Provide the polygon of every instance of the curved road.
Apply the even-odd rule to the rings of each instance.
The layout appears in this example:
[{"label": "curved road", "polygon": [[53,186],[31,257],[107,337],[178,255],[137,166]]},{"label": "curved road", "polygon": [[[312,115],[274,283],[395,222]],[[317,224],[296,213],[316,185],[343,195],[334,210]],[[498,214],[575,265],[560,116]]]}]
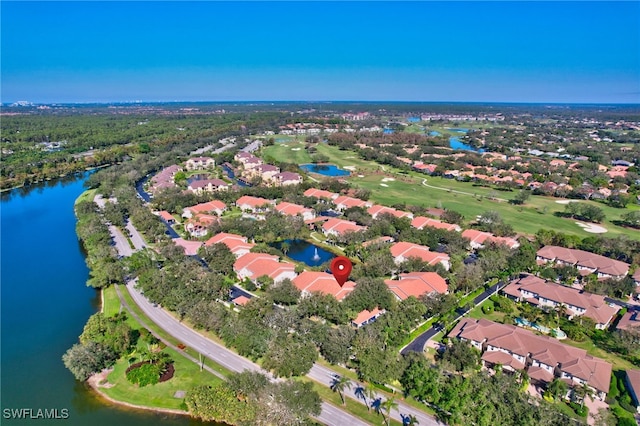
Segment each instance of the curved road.
[{"label": "curved road", "polygon": [[[245,370],[258,371],[273,377],[269,373],[261,369],[258,365],[231,351],[225,347],[205,337],[181,323],[159,306],[153,306],[134,286],[134,282],[130,280],[127,284],[127,289],[136,303],[153,322],[174,337],[230,371],[241,372]],[[329,403],[323,402],[321,414],[316,418],[323,423],[332,426],[343,426],[347,425],[364,426],[369,424]]]}]

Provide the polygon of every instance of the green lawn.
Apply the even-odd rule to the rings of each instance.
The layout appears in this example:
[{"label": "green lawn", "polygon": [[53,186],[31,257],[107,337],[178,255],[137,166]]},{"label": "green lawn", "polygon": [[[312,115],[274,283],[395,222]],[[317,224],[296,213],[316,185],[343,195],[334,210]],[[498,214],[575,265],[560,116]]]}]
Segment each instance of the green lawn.
[{"label": "green lawn", "polygon": [[102,309],[103,314],[107,317],[111,317],[115,315],[120,312],[121,304],[115,289],[114,285],[109,286],[109,287],[102,289],[103,304]]},{"label": "green lawn", "polygon": [[76,199],[74,204],[78,204],[79,202],[86,201],[93,201],[94,198],[97,192],[97,189],[89,189],[91,190],[86,190]]},{"label": "green lawn", "polygon": [[137,405],[152,407],[185,410],[182,398],[174,398],[175,392],[179,390],[188,391],[194,386],[201,385],[216,385],[222,380],[205,370],[200,371],[198,366],[170,348],[165,348],[164,352],[168,353],[174,361],[175,373],[174,377],[166,382],[140,387],[132,384],[125,378],[125,372],[128,367],[128,362],[123,358],[116,363],[114,370],[108,375],[108,382],[115,386],[108,388],[101,388],[103,392],[112,398]]},{"label": "green lawn", "polygon": [[[575,220],[555,216],[554,212],[564,212],[565,206],[556,202],[558,198],[539,196],[532,196],[524,206],[516,206],[504,201],[494,201],[486,198],[491,195],[508,200],[514,198],[518,191],[509,192],[499,191],[489,187],[475,186],[471,183],[437,177],[432,177],[412,171],[408,172],[361,159],[358,154],[352,151],[342,151],[336,147],[320,143],[318,147],[318,152],[329,157],[329,162],[340,167],[349,166],[357,168],[348,179],[355,187],[367,188],[372,191],[371,200],[380,204],[391,205],[399,203],[430,207],[440,207],[452,209],[464,215],[467,221],[472,221],[478,215],[490,210],[495,210],[518,232],[531,235],[544,228],[585,237],[595,235],[585,231],[577,225]],[[640,231],[615,226],[611,221],[620,219],[621,215],[631,210],[640,210],[640,206],[631,205],[626,209],[616,209],[603,204],[589,201],[580,202],[594,204],[603,210],[607,218],[602,225],[609,231],[603,235],[614,237],[620,235],[625,235],[634,239],[640,239]],[[311,160],[304,150],[291,151],[292,147],[302,147],[300,143],[280,143],[264,149],[263,153],[271,156],[278,161],[305,163]]]},{"label": "green lawn", "polygon": [[262,149],[262,157],[264,158],[271,157],[280,162],[285,162],[301,164],[310,163],[311,161],[311,157],[306,151],[304,142],[292,141],[294,142],[282,143],[276,143],[273,145]]}]

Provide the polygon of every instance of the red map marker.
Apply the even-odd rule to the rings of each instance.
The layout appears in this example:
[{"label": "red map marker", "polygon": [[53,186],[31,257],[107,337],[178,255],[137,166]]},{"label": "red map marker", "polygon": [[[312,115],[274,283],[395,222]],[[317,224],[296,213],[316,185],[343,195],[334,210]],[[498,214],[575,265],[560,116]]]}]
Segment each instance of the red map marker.
[{"label": "red map marker", "polygon": [[342,287],[347,280],[351,272],[352,268],[352,264],[349,258],[344,256],[340,256],[333,259],[330,265],[330,268],[336,280],[339,284]]}]

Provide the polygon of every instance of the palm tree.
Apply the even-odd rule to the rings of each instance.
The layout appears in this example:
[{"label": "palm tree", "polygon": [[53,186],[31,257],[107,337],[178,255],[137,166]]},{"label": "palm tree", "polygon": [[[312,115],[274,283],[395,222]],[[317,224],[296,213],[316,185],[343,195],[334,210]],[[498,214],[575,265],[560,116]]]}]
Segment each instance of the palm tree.
[{"label": "palm tree", "polygon": [[565,396],[567,392],[568,386],[566,383],[558,378],[555,378],[547,387],[547,392],[552,396],[554,400]]},{"label": "palm tree", "polygon": [[593,401],[593,398],[594,392],[592,388],[588,386],[586,382],[579,386],[580,387],[575,387],[574,390],[574,395],[581,399],[581,408],[585,407],[584,406],[585,399],[588,397],[592,399]]},{"label": "palm tree", "polygon": [[388,426],[390,425],[390,416],[391,410],[398,407],[398,403],[396,401],[395,403],[395,398],[391,398],[384,401],[381,405],[382,410],[387,413],[385,417],[384,412],[383,415],[384,419],[387,425]]},{"label": "palm tree", "polygon": [[289,243],[285,241],[281,244],[280,248],[282,252],[286,255],[288,252],[290,248],[290,243]]},{"label": "palm tree", "polygon": [[331,388],[334,392],[338,392],[341,398],[343,405],[346,405],[346,401],[344,397],[344,389],[350,389],[352,385],[351,381],[348,377],[342,376],[338,376],[336,375],[332,381]]},{"label": "palm tree", "polygon": [[411,414],[407,416],[404,416],[403,419],[403,425],[410,426],[414,426],[419,424],[419,422],[416,416]]}]

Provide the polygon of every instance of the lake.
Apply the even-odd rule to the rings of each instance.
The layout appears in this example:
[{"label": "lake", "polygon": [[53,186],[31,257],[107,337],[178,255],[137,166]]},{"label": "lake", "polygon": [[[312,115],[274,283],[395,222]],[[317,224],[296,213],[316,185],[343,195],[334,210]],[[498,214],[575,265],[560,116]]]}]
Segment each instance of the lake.
[{"label": "lake", "polygon": [[322,175],[335,177],[336,176],[349,176],[351,172],[339,168],[335,165],[331,164],[303,164],[298,167],[304,170],[311,173],[321,174]]},{"label": "lake", "polygon": [[[294,240],[284,240],[290,245],[286,255],[292,259],[302,262],[309,266],[318,266],[329,260],[333,259],[336,255],[312,244],[304,240],[296,239]],[[282,242],[270,244],[281,251]]]},{"label": "lake", "polygon": [[476,152],[481,153],[485,152],[485,150],[481,148],[476,148],[468,144],[461,142],[458,137],[450,137],[449,140],[450,147],[455,150],[463,150],[472,151]]},{"label": "lake", "polygon": [[50,424],[105,426],[151,426],[159,424],[181,426],[202,424],[183,416],[171,416],[139,410],[122,409],[101,399],[83,383],[77,382],[61,361],[62,354],[76,342],[88,317],[99,309],[100,297],[98,292],[86,286],[88,270],[85,264],[83,252],[75,233],[74,201],[82,193],[87,174],[76,177],[67,177],[28,188],[13,190],[2,194],[0,208],[2,230],[0,240],[2,251],[0,274],[1,287],[2,409],[68,409],[69,417],[65,420],[24,420],[2,418],[2,425]]}]

